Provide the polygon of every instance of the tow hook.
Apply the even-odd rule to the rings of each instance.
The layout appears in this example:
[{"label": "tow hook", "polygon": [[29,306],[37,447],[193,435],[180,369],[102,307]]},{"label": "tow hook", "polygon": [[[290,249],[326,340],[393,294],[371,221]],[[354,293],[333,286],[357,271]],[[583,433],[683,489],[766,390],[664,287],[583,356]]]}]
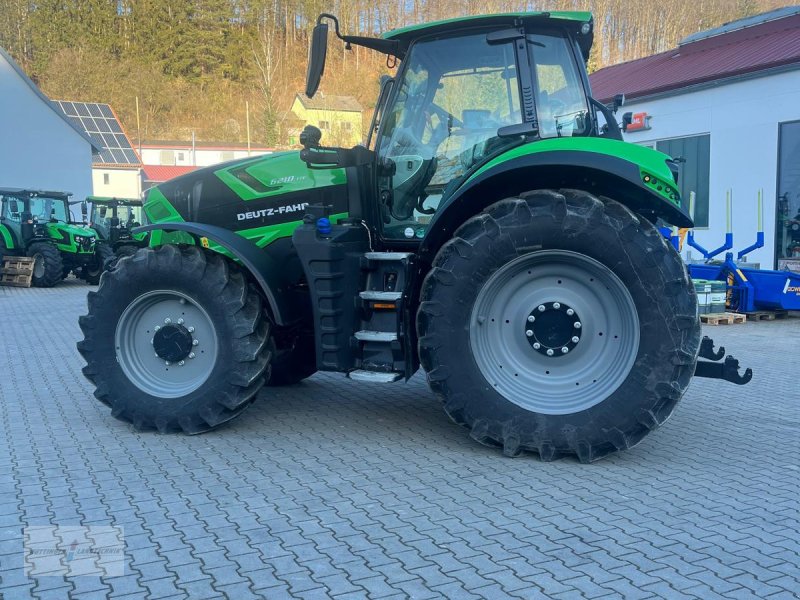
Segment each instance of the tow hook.
[{"label": "tow hook", "polygon": [[720,347],[715,352],[713,340],[707,336],[703,336],[699,352],[699,357],[709,360],[698,360],[695,371],[695,376],[700,377],[718,379],[722,379],[738,385],[743,385],[748,383],[752,378],[753,373],[751,368],[747,368],[742,376],[739,373],[739,361],[729,354],[722,363],[713,361],[720,361],[725,354],[725,347]]}]

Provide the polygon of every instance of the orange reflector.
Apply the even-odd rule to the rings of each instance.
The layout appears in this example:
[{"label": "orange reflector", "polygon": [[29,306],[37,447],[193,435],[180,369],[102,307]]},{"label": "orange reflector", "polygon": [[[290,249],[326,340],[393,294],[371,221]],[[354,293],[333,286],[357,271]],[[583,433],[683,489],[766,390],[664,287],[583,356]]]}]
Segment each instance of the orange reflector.
[{"label": "orange reflector", "polygon": [[377,302],[372,304],[372,308],[379,310],[383,309],[384,310],[395,310],[396,306],[394,303],[377,303]]}]

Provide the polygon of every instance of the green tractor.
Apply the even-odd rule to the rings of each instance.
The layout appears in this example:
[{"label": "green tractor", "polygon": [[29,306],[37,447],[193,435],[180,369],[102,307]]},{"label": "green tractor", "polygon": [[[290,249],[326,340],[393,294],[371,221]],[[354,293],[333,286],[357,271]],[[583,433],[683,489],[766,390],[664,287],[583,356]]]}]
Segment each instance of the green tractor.
[{"label": "green tractor", "polygon": [[71,194],[51,191],[38,191],[16,188],[2,188],[0,195],[0,255],[29,256],[35,259],[32,284],[37,287],[50,287],[67,277],[73,269],[87,279],[97,266],[98,258],[96,254],[95,233],[81,224],[72,222],[69,206]]},{"label": "green tractor", "polygon": [[245,159],[195,171],[149,190],[145,203],[152,245],[106,273],[79,323],[85,338],[77,345],[87,364],[83,371],[114,416],[142,429],[200,433],[235,418],[253,401],[262,386],[295,383],[317,370],[343,372],[352,380],[374,384],[408,380],[421,366],[449,416],[481,443],[501,448],[509,456],[531,450],[545,460],[572,453],[585,463],[636,444],[669,417],[695,374],[743,383],[734,358],[718,364],[711,340],[701,341],[697,299],[679,255],[656,229],[657,220],[682,227],[692,226],[676,187],[677,165],[665,154],[623,142],[612,109],[592,98],[585,68],[594,33],[590,13],[550,12],[471,17],[407,27],[377,38],[341,35],[336,17],[321,14],[312,35],[306,94],[314,96],[324,70],[329,22],[345,46],[362,45],[401,63],[395,77],[383,79],[367,143],[352,148],[324,147],[319,129],[308,125],[300,138],[304,150]]},{"label": "green tractor", "polygon": [[111,197],[89,196],[86,200],[91,206],[89,218],[90,227],[96,232],[98,246],[110,249],[111,253],[106,252],[112,260],[135,254],[138,249],[147,246],[149,237],[147,233],[132,233],[132,229],[140,226],[147,221],[143,217],[142,200]]}]

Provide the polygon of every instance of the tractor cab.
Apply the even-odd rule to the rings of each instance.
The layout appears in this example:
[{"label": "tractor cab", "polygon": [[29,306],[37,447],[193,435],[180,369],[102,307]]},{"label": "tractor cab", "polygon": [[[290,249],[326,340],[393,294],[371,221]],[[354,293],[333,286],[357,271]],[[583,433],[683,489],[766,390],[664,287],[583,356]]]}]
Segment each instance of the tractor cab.
[{"label": "tractor cab", "polygon": [[100,240],[114,244],[122,240],[129,240],[133,239],[132,229],[143,224],[143,213],[141,200],[136,199],[109,197],[89,196],[85,201],[91,205],[89,220],[90,225],[97,233]]},{"label": "tractor cab", "polygon": [[[395,78],[384,78],[366,148],[338,149],[321,147],[319,131],[310,126],[300,140],[306,147],[301,156],[311,168],[362,166],[370,172],[366,179],[361,173],[363,213],[376,223],[376,234],[390,243],[422,240],[438,208],[449,204],[466,182],[493,159],[531,142],[588,137],[622,140],[614,114],[624,99],[620,98],[610,107],[592,99],[584,64],[592,44],[593,24],[590,12],[555,12],[494,15],[431,23],[389,32],[381,39],[341,35],[335,16],[322,14],[312,36],[306,95],[314,96],[324,68],[329,20],[334,23],[336,35],[345,43],[362,45],[403,61]],[[351,205],[351,214],[362,212]]]},{"label": "tractor cab", "polygon": [[14,188],[0,189],[0,200],[2,204],[0,211],[0,221],[7,229],[17,244],[24,245],[29,243],[35,238],[49,238],[47,223],[69,225],[72,221],[69,207],[71,194],[59,192],[43,191],[33,191]]}]

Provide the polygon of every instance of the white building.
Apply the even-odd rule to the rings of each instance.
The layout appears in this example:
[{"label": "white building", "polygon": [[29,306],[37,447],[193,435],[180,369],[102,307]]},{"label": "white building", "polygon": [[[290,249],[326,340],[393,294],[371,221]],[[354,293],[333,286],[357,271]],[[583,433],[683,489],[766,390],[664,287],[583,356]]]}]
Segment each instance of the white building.
[{"label": "white building", "polygon": [[87,134],[100,147],[100,151],[93,156],[92,177],[93,195],[111,197],[140,198],[142,191],[142,164],[122,124],[109,104],[60,100],[53,103],[73,124]]},{"label": "white building", "polygon": [[93,140],[64,116],[25,74],[10,56],[0,47],[0,165],[0,186],[72,192],[76,200],[83,198],[92,192],[92,155],[100,149]]},{"label": "white building", "polygon": [[249,149],[246,143],[199,142],[159,141],[152,141],[141,144],[141,156],[143,165],[162,166],[199,167],[208,166],[237,159],[257,156],[272,153],[272,148],[251,145]]},{"label": "white building", "polygon": [[[603,69],[590,76],[594,96],[606,102],[617,93],[626,94],[626,104],[617,116],[629,113],[631,124],[624,135],[626,141],[651,146],[684,161],[679,183],[686,204],[691,191],[696,193],[695,220],[695,239],[709,251],[722,245],[726,234],[726,194],[731,190],[734,251],[754,244],[758,227],[757,206],[758,190],[763,190],[765,247],[748,253],[747,259],[766,268],[800,268],[800,7],[789,7],[738,21],[688,37],[674,50]],[[702,259],[699,252],[684,245],[683,255]]]}]

